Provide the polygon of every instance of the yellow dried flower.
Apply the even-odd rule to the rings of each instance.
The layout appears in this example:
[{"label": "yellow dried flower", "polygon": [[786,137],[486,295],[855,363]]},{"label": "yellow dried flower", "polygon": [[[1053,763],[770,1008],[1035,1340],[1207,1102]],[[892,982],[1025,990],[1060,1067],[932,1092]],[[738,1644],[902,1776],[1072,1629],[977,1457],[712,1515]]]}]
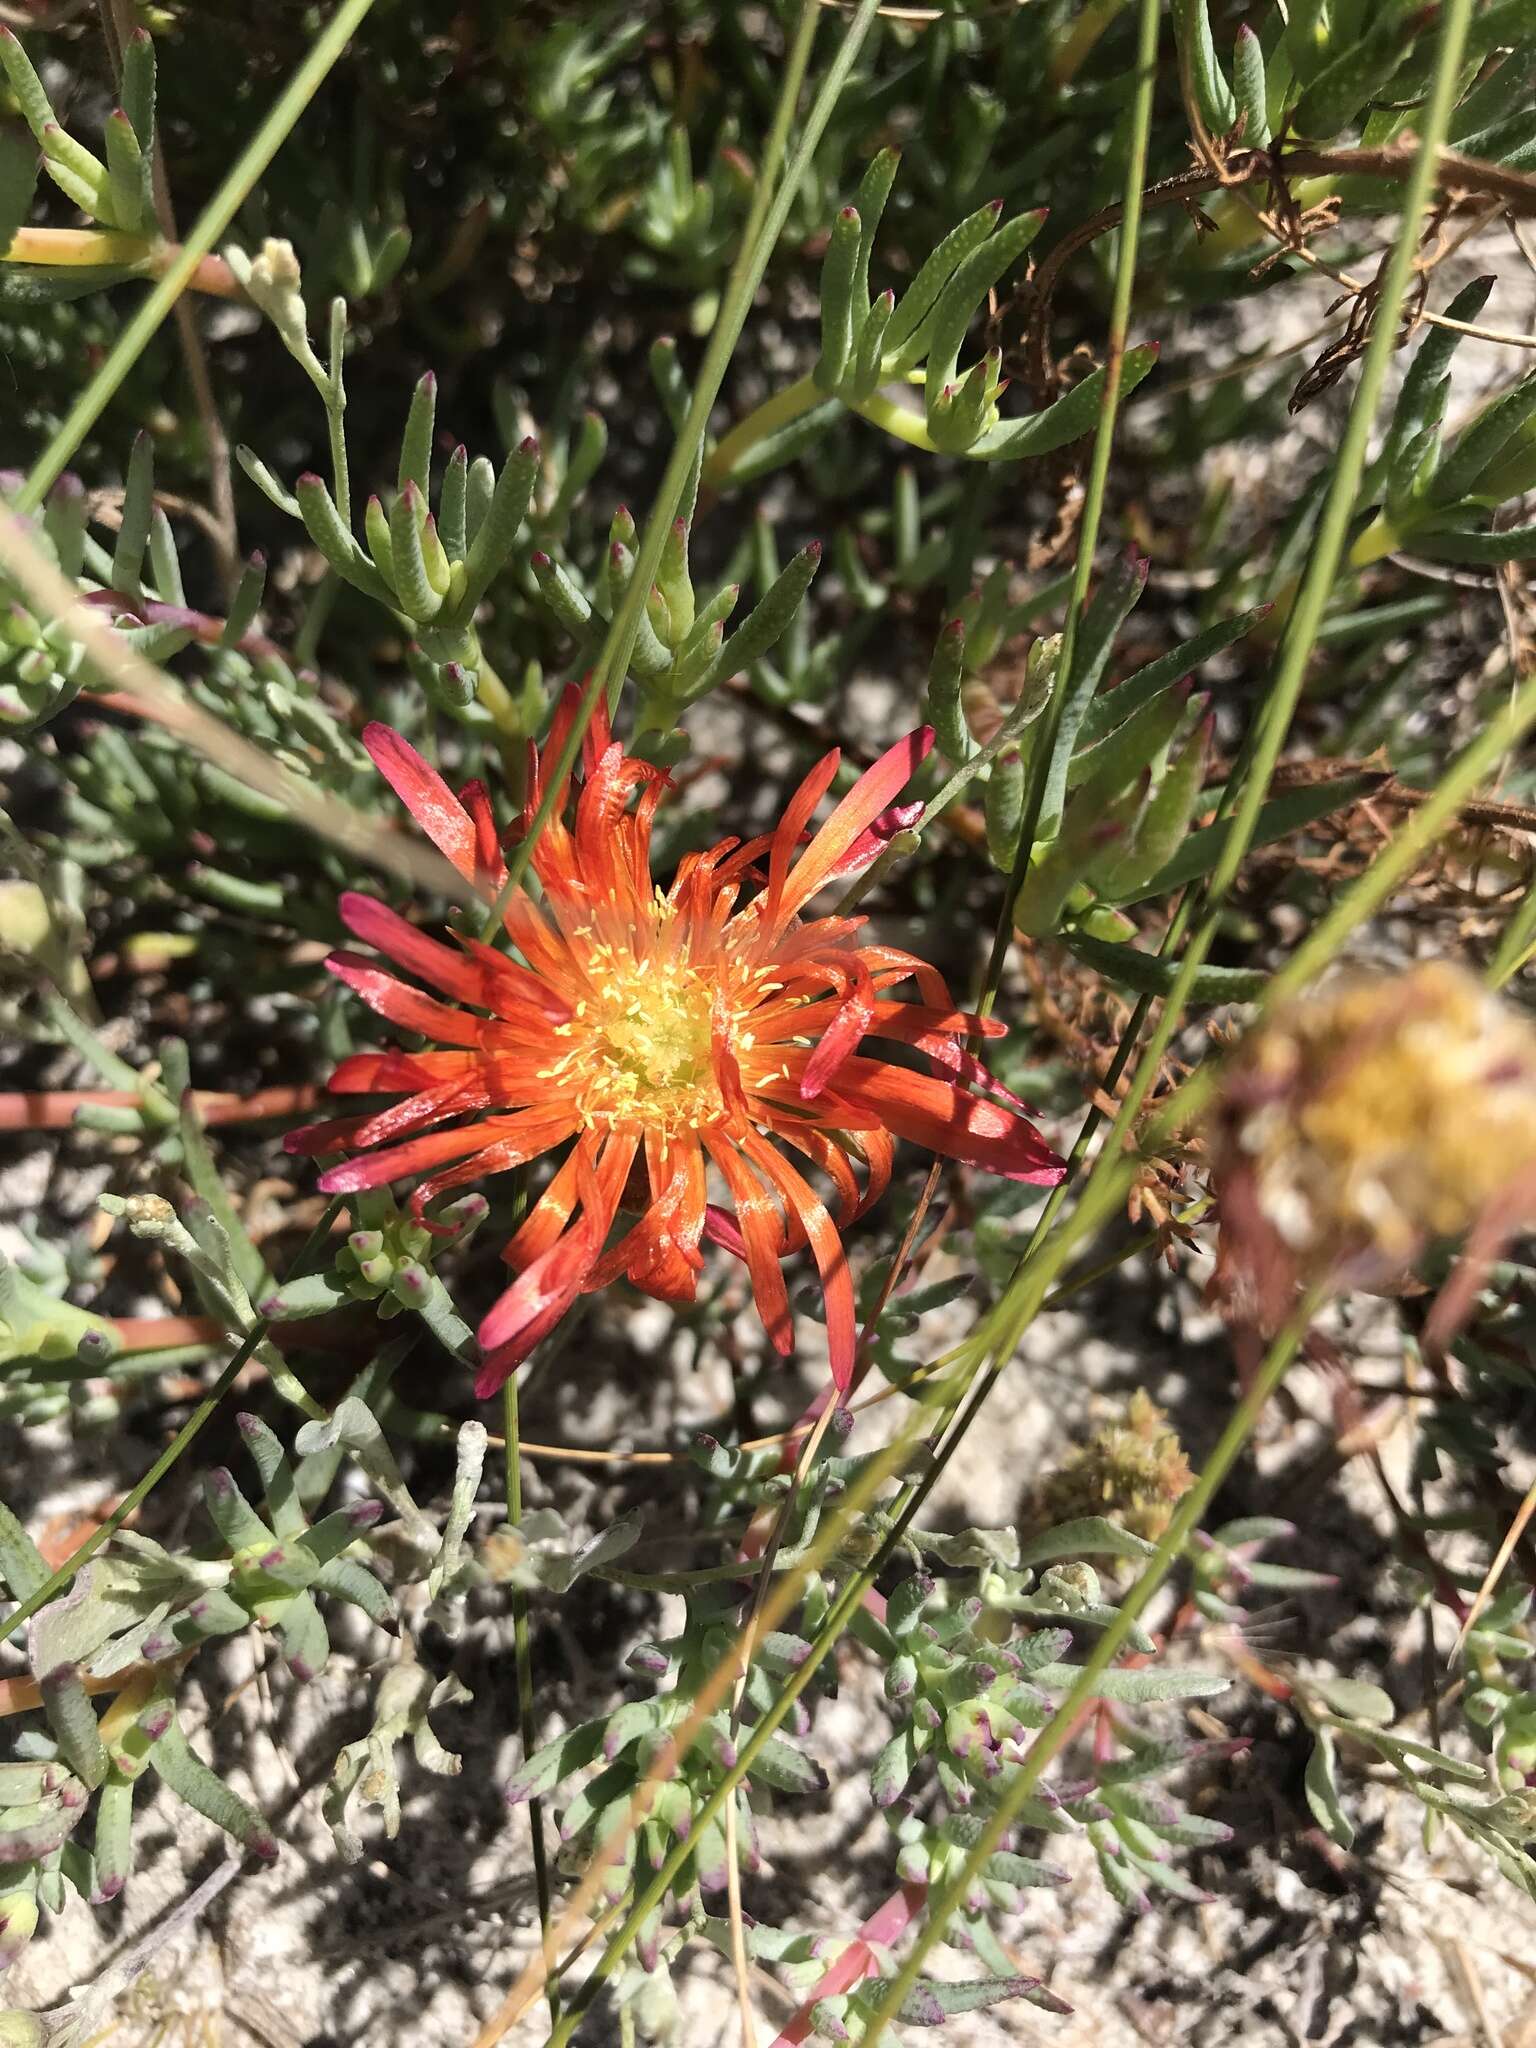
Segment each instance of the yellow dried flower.
[{"label": "yellow dried flower", "polygon": [[1165,1531],[1175,1504],[1194,1482],[1189,1463],[1164,1411],[1140,1388],[1130,1397],[1123,1418],[1103,1427],[1040,1484],[1037,1516],[1044,1527],[1092,1515],[1105,1517],[1152,1541]]},{"label": "yellow dried flower", "polygon": [[1297,1284],[1383,1285],[1401,1274],[1428,1241],[1461,1239],[1536,1170],[1536,1026],[1454,964],[1433,961],[1399,974],[1347,978],[1285,1007],[1248,1036],[1228,1070],[1218,1111],[1215,1162],[1222,1209],[1224,1281],[1247,1288],[1266,1323],[1285,1313]]}]

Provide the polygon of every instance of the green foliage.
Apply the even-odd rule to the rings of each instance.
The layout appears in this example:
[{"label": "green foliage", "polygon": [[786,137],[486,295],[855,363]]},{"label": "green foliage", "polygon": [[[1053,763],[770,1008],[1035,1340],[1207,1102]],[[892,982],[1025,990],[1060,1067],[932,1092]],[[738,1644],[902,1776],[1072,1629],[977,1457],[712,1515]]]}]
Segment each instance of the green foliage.
[{"label": "green foliage", "polygon": [[[0,1507],[0,1575],[28,1617],[29,1700],[0,1773],[0,1971],[71,1891],[104,1905],[132,1881],[152,1779],[260,1859],[277,1833],[202,1751],[222,1644],[269,1635],[280,1687],[351,1669],[351,1629],[391,1656],[331,1767],[324,1817],[349,1862],[462,1768],[449,1711],[475,1705],[438,1646],[511,1605],[524,1748],[504,1789],[514,1810],[549,1801],[570,1880],[614,1847],[599,1896],[620,1913],[552,2036],[563,2045],[605,1983],[637,2035],[672,2023],[674,1966],[696,1938],[779,1973],[821,2039],[900,2039],[1014,1998],[1063,2010],[1008,1946],[1031,1891],[1089,1864],[1127,1911],[1199,1902],[1234,1740],[1190,1741],[1175,1712],[1249,1671],[1187,1664],[1183,1631],[1209,1623],[1208,1664],[1257,1596],[1301,1602],[1335,1583],[1279,1518],[1250,1514],[1160,1553],[1092,1498],[1064,1526],[982,1530],[919,1512],[995,1375],[1024,1373],[1019,1324],[1081,1283],[1075,1252],[1140,1176],[1136,1248],[1218,1244],[1188,1126],[1143,1119],[1187,1005],[1265,1004],[1276,967],[1399,817],[1424,817],[1460,738],[1505,714],[1499,572],[1536,554],[1536,381],[1481,330],[1495,279],[1444,285],[1440,243],[1407,230],[1425,296],[1393,296],[1386,241],[1427,124],[1461,154],[1444,241],[1536,167],[1536,18],[1526,0],[1235,10],[1176,0],[1150,73],[1136,56],[1146,8],[1061,5],[858,14],[834,104],[816,102],[850,11],[825,10],[798,113],[795,9],[457,10],[406,4],[379,10],[279,148],[188,301],[201,354],[167,329],[86,437],[70,413],[139,281],[164,274],[155,151],[186,234],[300,49],[293,23],[159,9],[112,63],[83,22],[0,41],[16,121],[0,150],[0,342],[15,384],[2,490],[23,535],[108,628],[200,712],[376,836],[301,832],[287,803],[132,706],[10,560],[0,576],[0,723],[16,753],[0,902],[0,1004],[16,1074],[6,1128],[70,1121],[117,1231],[54,1221],[0,1266],[0,1411],[29,1455],[171,1446],[137,1519],[57,1583],[16,1512]],[[815,914],[869,916],[1014,1037],[956,1054],[978,1128],[1027,1091],[1090,1190],[1054,1194],[970,1173],[920,1199],[910,1143],[889,1209],[847,1233],[866,1369],[898,1418],[889,1458],[853,1440],[856,1406],[774,1443],[805,1397],[736,1327],[745,1287],[708,1224],[657,1239],[678,1274],[659,1347],[621,1279],[595,1290],[581,1352],[647,1354],[588,1412],[585,1354],[533,1382],[541,1433],[659,1432],[633,1404],[684,1358],[722,1418],[659,1478],[616,1465],[598,1497],[559,1466],[533,1505],[468,1407],[481,1308],[542,1168],[413,1213],[382,1189],[351,1195],[295,1278],[280,1253],[307,1191],[239,1113],[253,1090],[297,1120],[363,1031],[320,973],[344,892],[382,887],[426,931],[441,909],[377,879],[394,841],[362,728],[393,725],[455,789],[484,781],[526,832],[529,757],[568,676],[601,667],[614,734],[675,784],[657,827],[657,875],[730,834],[751,883],[786,795],[834,744],[844,751],[828,801],[921,716],[938,748],[877,822],[878,858]],[[1407,1732],[1374,1680],[1317,1666],[1279,1679],[1314,1742],[1302,1790],[1317,1823],[1347,1848],[1363,1818],[1362,1754],[1535,1897],[1528,1778],[1536,1766],[1528,1589],[1511,1577],[1469,1625],[1435,1741]],[[1423,1603],[1463,1618],[1504,1531],[1505,1463],[1529,1394],[1528,1268],[1494,1267],[1456,1346],[1457,1384],[1421,1396],[1412,1502],[1395,1533]],[[807,1816],[845,1765],[822,1711],[842,1654],[877,1675],[886,1717],[861,1732],[908,1931],[961,1952],[962,1977],[774,1917],[767,1883],[733,1929],[727,1879],[763,1876],[762,1815]],[[1506,967],[1529,952],[1525,843],[1499,819],[1534,793],[1517,746],[1437,900],[1398,877],[1415,949],[1441,944],[1445,907]],[[692,406],[700,348],[783,181],[787,218],[674,510],[646,509]],[[553,1723],[542,1660],[576,1613],[598,1641],[665,1626]],[[1352,472],[1337,454],[1372,330],[1401,344],[1399,395]],[[1371,282],[1309,370],[1270,345],[1323,319],[1329,292],[1297,254],[1327,224],[1322,259]],[[236,1356],[256,1490],[196,1446]],[[196,1317],[196,1342],[137,1343],[144,1300]],[[392,1057],[440,1077],[443,1048],[401,1025]],[[1182,1599],[1144,1617],[1133,1583],[1174,1571]],[[37,504],[24,473],[46,447],[67,466]],[[1287,750],[1310,773],[1260,789],[1294,710]],[[836,1149],[806,1164],[841,1197],[851,1167]],[[1164,1027],[1144,1068],[1130,1056],[1154,1003]],[[1442,73],[1441,30],[1465,16],[1465,51]],[[639,610],[621,674],[614,622]],[[820,1333],[793,1301],[804,1364]],[[554,917],[605,915],[546,891]],[[451,913],[462,951],[485,913]]]},{"label": "green foliage", "polygon": [[0,30],[0,58],[15,102],[41,149],[43,170],[69,201],[104,227],[147,238],[157,234],[152,181],[155,134],[155,58],[152,37],[141,27],[130,36],[124,50],[123,105],[113,111],[104,124],[105,162],[69,133],[59,121],[45,89],[22,44],[8,27]]},{"label": "green foliage", "polygon": [[[0,1766],[0,1853],[14,1897],[60,1909],[62,1879],[99,1904],[118,1896],[133,1870],[132,1806],[135,1783],[150,1769],[182,1800],[263,1860],[275,1858],[278,1846],[262,1817],[198,1757],[177,1715],[188,1655],[221,1638],[253,1627],[277,1633],[290,1672],[303,1681],[316,1675],[329,1653],[321,1600],[354,1604],[377,1623],[393,1613],[382,1585],[360,1561],[382,1504],[361,1498],[311,1524],[298,1504],[303,1474],[291,1468],[276,1437],[255,1415],[243,1415],[239,1423],[262,1479],[266,1517],[253,1508],[228,1470],[214,1469],[205,1479],[205,1505],[219,1544],[201,1556],[178,1555],[144,1534],[120,1530],[112,1551],[79,1571],[68,1597],[44,1609],[27,1634],[28,1665],[39,1680],[45,1726],[19,1738],[27,1760]],[[47,1570],[7,1509],[0,1566],[13,1593],[35,1590]],[[6,1914],[11,1962],[37,1923],[31,1907]],[[90,1694],[112,1679],[117,1697],[102,1714]],[[92,1848],[78,1847],[75,1832],[93,1815]]]}]

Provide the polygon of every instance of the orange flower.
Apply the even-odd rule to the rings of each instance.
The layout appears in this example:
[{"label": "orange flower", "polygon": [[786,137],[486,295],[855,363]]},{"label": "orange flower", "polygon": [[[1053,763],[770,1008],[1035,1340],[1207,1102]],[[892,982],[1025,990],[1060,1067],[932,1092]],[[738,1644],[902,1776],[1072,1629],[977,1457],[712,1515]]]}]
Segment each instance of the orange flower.
[{"label": "orange flower", "polygon": [[[856,1342],[854,1292],[840,1231],[886,1190],[897,1137],[1015,1179],[1052,1186],[1064,1166],[965,1046],[969,1035],[999,1036],[1002,1027],[956,1010],[939,973],[907,952],[856,940],[863,918],[801,915],[828,881],[868,865],[893,827],[883,816],[932,743],[926,729],[893,746],[850,790],[806,844],[806,826],[839,766],[835,750],[809,772],[773,834],[685,856],[668,891],[653,884],[648,858],[652,820],[669,784],[656,768],[624,755],[599,712],[585,736],[583,779],[567,824],[564,791],[532,854],[544,901],[514,892],[504,922],[521,963],[459,932],[445,945],[367,896],[344,894],[339,909],[349,932],[441,994],[430,997],[355,952],[337,952],[327,964],[381,1016],[450,1050],[356,1054],[330,1078],[333,1092],[401,1095],[392,1107],[290,1133],[290,1151],[356,1154],[321,1175],[323,1190],[349,1193],[423,1173],[412,1206],[575,1141],[503,1254],[518,1276],[481,1323],[478,1396],[492,1394],[582,1294],[622,1277],[661,1300],[693,1300],[706,1237],[745,1258],[761,1320],[781,1353],[791,1349],[791,1318],[781,1259],[809,1243],[825,1290],[831,1371],[840,1390],[851,1380]],[[402,737],[376,723],[363,736],[375,764],[430,839],[484,893],[498,891],[506,876],[489,797],[478,782],[456,795]],[[528,803],[506,842],[524,835],[577,707],[568,690],[541,757],[532,756]],[[911,1047],[942,1072],[937,1079],[871,1056],[882,1039]],[[835,1216],[788,1154],[800,1154],[831,1183]],[[608,1244],[625,1197],[640,1219]],[[892,1001],[887,991],[911,978],[923,1001]],[[711,1167],[734,1213],[708,1199]]]}]

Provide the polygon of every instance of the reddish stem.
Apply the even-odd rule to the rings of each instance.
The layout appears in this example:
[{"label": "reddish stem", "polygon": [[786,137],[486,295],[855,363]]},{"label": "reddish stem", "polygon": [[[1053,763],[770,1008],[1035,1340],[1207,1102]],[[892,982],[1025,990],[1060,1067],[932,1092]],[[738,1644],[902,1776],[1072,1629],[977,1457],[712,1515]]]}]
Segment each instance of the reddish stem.
[{"label": "reddish stem", "polygon": [[861,1925],[855,1938],[817,1982],[777,2037],[771,2048],[796,2048],[810,2037],[813,2009],[820,2001],[848,1991],[868,1977],[877,1974],[879,1966],[873,1947],[889,1947],[904,1933],[926,1906],[928,1887],[924,1884],[904,1884]]},{"label": "reddish stem", "polygon": [[[81,1091],[0,1092],[0,1130],[61,1129],[72,1125],[77,1110],[84,1105],[137,1108],[142,1100],[136,1091],[101,1089]],[[194,1099],[204,1123],[210,1126],[245,1123],[309,1113],[320,1099],[320,1090],[308,1085],[276,1086],[242,1095],[228,1093],[194,1091]]]},{"label": "reddish stem", "polygon": [[312,1085],[271,1086],[243,1096],[195,1092],[194,1097],[206,1125],[245,1123],[292,1115],[308,1114],[321,1099],[321,1091]]},{"label": "reddish stem", "polygon": [[[147,599],[136,599],[126,593],[105,589],[87,593],[85,601],[99,608],[138,619],[142,625],[167,625],[188,631],[200,645],[211,647],[221,645],[227,621],[188,607]],[[281,653],[275,642],[250,629],[238,641],[238,652],[265,658]],[[120,693],[85,690],[80,693],[93,701],[144,715],[140,699]]]},{"label": "reddish stem", "polygon": [[131,1353],[176,1348],[198,1344],[210,1344],[222,1341],[226,1333],[219,1321],[210,1317],[165,1316],[113,1318],[113,1322],[125,1352]]}]

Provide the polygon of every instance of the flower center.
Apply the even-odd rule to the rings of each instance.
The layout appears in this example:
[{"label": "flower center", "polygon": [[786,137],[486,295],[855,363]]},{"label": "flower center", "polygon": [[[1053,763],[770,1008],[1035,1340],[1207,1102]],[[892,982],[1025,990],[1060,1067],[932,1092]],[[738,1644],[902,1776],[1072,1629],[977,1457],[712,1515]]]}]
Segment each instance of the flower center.
[{"label": "flower center", "polygon": [[725,1114],[712,1059],[712,983],[685,961],[650,963],[620,956],[588,966],[594,992],[568,1028],[574,1043],[553,1078],[568,1078],[574,1085],[579,1109],[585,1121],[638,1122],[667,1131],[713,1123]]}]

